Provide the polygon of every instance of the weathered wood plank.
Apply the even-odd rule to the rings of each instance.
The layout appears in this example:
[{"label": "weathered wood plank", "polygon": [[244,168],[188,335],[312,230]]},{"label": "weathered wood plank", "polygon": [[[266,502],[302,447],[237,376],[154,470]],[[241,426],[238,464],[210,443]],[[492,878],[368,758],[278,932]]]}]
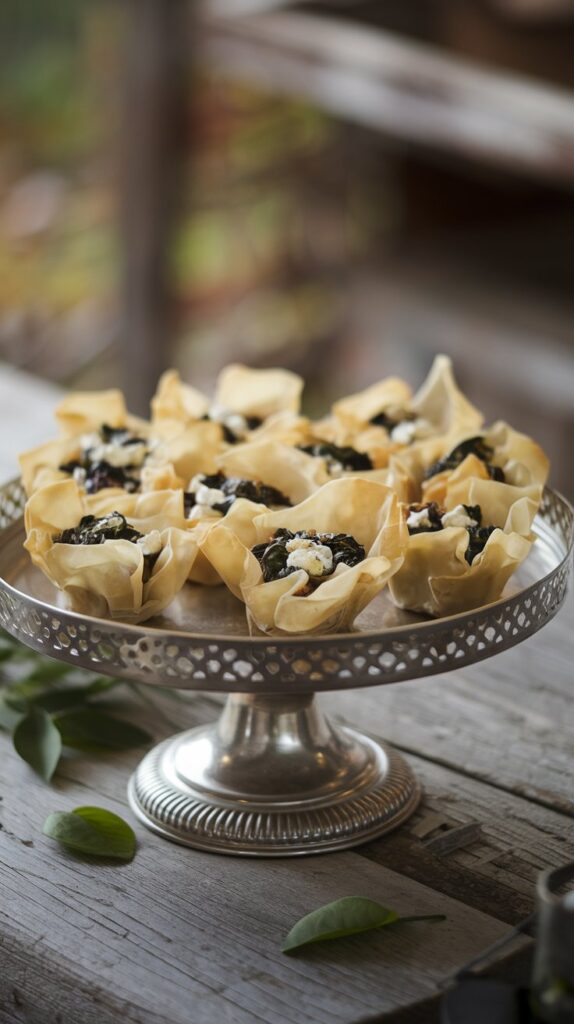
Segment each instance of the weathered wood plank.
[{"label": "weathered wood plank", "polygon": [[572,701],[572,652],[571,641],[574,595],[570,595],[561,613],[536,636],[490,660],[441,677],[361,691],[359,695],[350,691],[330,694],[327,699],[330,710],[340,718],[392,742],[403,750],[410,751],[543,805],[573,816],[572,772],[574,763],[574,705]]},{"label": "weathered wood plank", "polygon": [[[0,994],[13,1000],[14,972],[24,949],[30,962],[58,963],[70,983],[59,1012],[81,1021],[82,993],[87,991],[128,1020],[184,1022],[262,1020],[280,1024],[319,1024],[324,1021],[349,1021],[432,994],[439,979],[506,930],[501,922],[351,852],[306,860],[256,861],[223,858],[170,845],[138,828],[139,850],[134,863],[121,867],[86,864],[62,852],[40,834],[41,824],[50,808],[68,809],[79,803],[96,802],[125,815],[125,803],[91,790],[85,778],[77,783],[60,776],[52,794],[19,762],[3,736],[0,787],[4,797],[2,808],[0,899],[1,946]],[[280,952],[281,939],[298,916],[327,901],[351,893],[371,895],[405,912],[447,912],[449,920],[431,940],[421,924],[364,942],[357,939],[311,952],[303,958],[285,958]],[[113,763],[106,777],[121,783],[122,795],[127,757],[122,757],[124,771]],[[45,1024],[55,1023],[57,1002],[49,1003]],[[17,998],[33,1006],[34,995],[17,987]],[[79,985],[79,1002],[72,981]]]},{"label": "weathered wood plank", "polygon": [[574,180],[574,136],[571,97],[563,90],[535,83],[527,78],[489,70],[442,53],[438,49],[402,38],[382,30],[358,26],[350,20],[288,12],[256,15],[245,19],[211,20],[200,57],[221,74],[259,82],[269,89],[310,98],[328,111],[401,140],[442,149],[517,173],[532,174],[571,185]]}]

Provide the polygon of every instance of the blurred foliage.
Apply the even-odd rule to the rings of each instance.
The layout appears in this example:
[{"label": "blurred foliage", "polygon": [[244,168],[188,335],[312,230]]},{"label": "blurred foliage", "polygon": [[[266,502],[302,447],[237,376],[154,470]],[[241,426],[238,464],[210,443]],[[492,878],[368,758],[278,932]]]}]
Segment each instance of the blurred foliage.
[{"label": "blurred foliage", "polygon": [[85,36],[88,16],[95,5],[87,0],[43,0],[39,3],[28,0],[4,0],[0,6],[0,115],[6,136],[16,143],[24,162],[68,163],[97,138],[99,122],[97,97],[92,79],[86,72]]},{"label": "blurred foliage", "polygon": [[[266,348],[281,358],[281,351],[336,331],[340,269],[366,255],[386,228],[379,167],[363,151],[352,129],[340,126],[308,104],[276,98],[246,87],[217,81],[204,74],[190,82],[189,126],[192,182],[173,252],[174,281],[182,306],[181,364],[192,347],[203,352],[231,319],[236,343],[248,345],[246,356],[264,361]],[[117,242],[117,136],[121,106],[121,5],[104,0],[4,0],[0,12],[0,353],[62,380],[74,375],[112,343],[120,263]],[[64,319],[87,307],[99,312],[91,336],[67,358],[52,358],[56,346],[71,349]]]}]

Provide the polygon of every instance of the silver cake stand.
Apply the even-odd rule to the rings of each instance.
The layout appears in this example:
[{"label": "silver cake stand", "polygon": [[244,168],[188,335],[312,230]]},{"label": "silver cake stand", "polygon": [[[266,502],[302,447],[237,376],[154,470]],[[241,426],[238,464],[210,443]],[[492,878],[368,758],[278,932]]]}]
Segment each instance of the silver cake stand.
[{"label": "silver cake stand", "polygon": [[387,684],[441,673],[495,655],[532,635],[554,616],[564,599],[570,567],[574,528],[573,510],[562,497],[548,489],[534,525],[537,542],[500,601],[467,613],[434,621],[396,610],[384,593],[367,608],[351,633],[279,638],[248,634],[244,607],[223,588],[186,587],[162,617],[139,627],[91,618],[66,610],[61,596],[32,564],[22,547],[24,494],[19,481],[0,488],[0,626],[35,650],[85,668],[158,686],[230,693],[217,723],[187,731],[156,745],[141,762],[129,784],[130,805],[139,819],[156,833],[183,844],[221,853],[260,856],[298,855],[347,848],[394,829],[411,815],[420,800],[421,789],[409,766],[395,750],[349,728],[335,726],[315,705],[316,692]]}]

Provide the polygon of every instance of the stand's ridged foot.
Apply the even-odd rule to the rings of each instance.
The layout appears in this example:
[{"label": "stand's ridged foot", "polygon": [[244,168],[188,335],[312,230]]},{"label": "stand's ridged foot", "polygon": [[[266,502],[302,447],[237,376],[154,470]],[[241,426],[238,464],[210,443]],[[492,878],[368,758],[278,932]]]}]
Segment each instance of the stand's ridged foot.
[{"label": "stand's ridged foot", "polygon": [[310,697],[231,696],[217,725],[195,729],[162,742],[147,755],[130,780],[129,795],[131,807],[146,826],[165,837],[189,846],[220,853],[256,856],[286,856],[316,853],[352,847],[390,831],[405,821],[417,807],[421,795],[420,786],[404,759],[395,751],[347,728],[336,728],[318,712]]}]

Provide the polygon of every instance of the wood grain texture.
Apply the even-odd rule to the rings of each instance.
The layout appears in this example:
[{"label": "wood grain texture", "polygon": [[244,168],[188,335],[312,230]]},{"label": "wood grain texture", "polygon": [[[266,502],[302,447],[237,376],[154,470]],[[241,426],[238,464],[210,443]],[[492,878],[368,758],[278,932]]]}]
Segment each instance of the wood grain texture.
[{"label": "wood grain texture", "polygon": [[[129,758],[125,755],[106,762],[107,793],[119,789],[122,799],[89,788],[89,763],[79,759],[58,777],[51,793],[11,751],[6,738],[2,738],[2,807],[0,905],[2,940],[0,982],[1,999],[29,1003],[26,1020],[55,1022],[57,1012],[81,1022],[84,1002],[90,1015],[94,999],[129,1020],[184,1022],[265,1020],[286,1024],[317,1024],[324,1021],[352,1021],[368,1014],[402,1005],[435,993],[437,981],[505,931],[503,923],[353,852],[304,860],[266,861],[218,857],[170,845],[138,828],[139,850],[133,863],[120,867],[89,864],[63,852],[40,833],[42,823],[49,809],[69,809],[80,803],[95,802],[121,814],[126,814],[124,789]],[[298,917],[321,904],[348,894],[369,895],[405,913],[446,912],[449,921],[441,925],[414,925],[309,951],[304,958],[288,958],[280,953],[281,940]],[[17,982],[22,955],[41,973],[54,965],[69,983],[52,990],[53,1007],[43,1004],[44,1018],[38,1017],[37,998],[26,983]]]},{"label": "wood grain texture", "polygon": [[[132,821],[126,802],[126,782],[141,753],[134,752],[102,758],[66,755],[50,788],[38,780],[12,750],[8,736],[0,733],[0,1024],[349,1024],[382,1019],[402,1024],[430,1024],[437,1019],[437,983],[532,911],[535,878],[540,869],[574,859],[572,764],[571,632],[573,599],[555,621],[522,646],[475,667],[425,681],[324,696],[324,707],[339,719],[402,747],[425,786],[424,804],[402,830],[354,851],[298,860],[270,861],[220,857],[172,845],[136,826],[139,848],[133,864],[119,866],[78,860],[40,834],[47,813],[89,803],[105,806]],[[418,925],[316,948],[291,959],[280,953],[281,940],[297,918],[325,902],[350,894],[370,896],[403,912],[447,912],[446,925]],[[178,730],[215,719],[220,698],[122,687],[109,698],[115,710],[149,727],[157,740]],[[523,941],[515,962],[521,964],[529,946]]]},{"label": "wood grain texture", "polygon": [[[76,1021],[200,1022],[261,1020],[270,1022],[355,1021],[436,995],[436,982],[451,971],[532,909],[533,882],[538,869],[574,855],[570,821],[565,816],[419,757],[412,759],[428,790],[423,808],[405,829],[354,852],[295,861],[253,861],[207,855],[168,844],[137,827],[140,848],[134,863],[120,868],[82,863],[39,835],[46,812],[93,801],[125,815],[125,782],[138,754],[131,753],[103,759],[67,757],[51,791],[33,777],[2,736],[0,857],[1,997],[22,1015],[4,1019],[56,1024],[59,1013]],[[447,910],[449,922],[429,935],[415,925],[408,935],[376,935],[310,951],[304,958],[288,959],[279,952],[282,938],[296,918],[323,902],[352,893],[368,895],[406,912]],[[145,690],[137,714],[119,693],[116,708],[151,726],[157,739],[173,730],[213,719],[219,702],[202,696],[181,700]],[[38,997],[44,988],[53,1000],[53,1007]],[[412,1022],[425,1018],[413,1009]]]},{"label": "wood grain texture", "polygon": [[574,156],[573,103],[567,92],[511,74],[487,69],[379,28],[359,26],[351,20],[329,16],[322,18],[301,12],[262,13],[246,19],[206,19],[206,35],[200,57],[220,74],[262,84],[268,89],[310,99],[329,112],[399,140],[449,152],[518,174],[534,175],[571,186],[574,180]]},{"label": "wood grain texture", "polygon": [[329,695],[329,708],[340,718],[390,741],[400,748],[457,770],[459,774],[481,779],[497,787],[574,817],[574,798],[572,792],[572,769],[574,761],[574,715],[572,697],[572,631],[574,599],[571,594],[559,615],[536,636],[484,663],[432,679],[353,693],[349,691]]}]

